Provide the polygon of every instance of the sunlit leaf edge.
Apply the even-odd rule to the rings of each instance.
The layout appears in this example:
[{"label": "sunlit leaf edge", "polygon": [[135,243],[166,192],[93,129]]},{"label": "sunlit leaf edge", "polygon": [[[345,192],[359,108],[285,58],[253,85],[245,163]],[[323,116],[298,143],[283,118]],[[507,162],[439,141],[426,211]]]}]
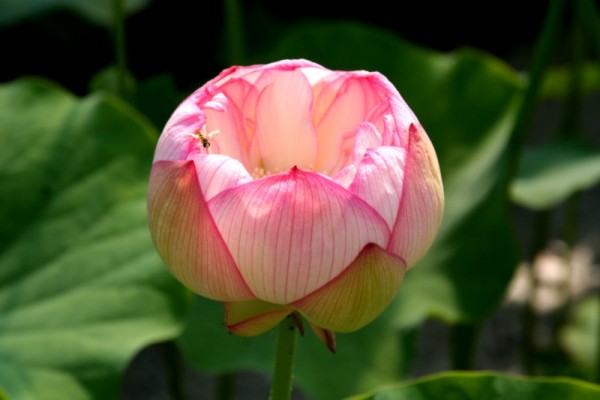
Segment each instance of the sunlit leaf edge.
[{"label": "sunlit leaf edge", "polygon": [[[424,386],[431,383],[450,383],[454,380],[482,381],[483,380],[498,379],[516,383],[539,385],[549,385],[562,384],[571,386],[582,389],[588,394],[596,396],[600,396],[600,386],[589,382],[567,377],[529,377],[503,373],[487,371],[476,372],[458,371],[451,371],[433,374],[401,383],[385,385],[379,388],[366,393],[346,398],[345,400],[366,400],[379,398],[379,395],[387,394],[392,395],[397,391],[401,392],[405,389],[414,388],[418,390],[420,386]],[[499,399],[510,400],[513,397],[503,397]],[[561,400],[557,398],[554,400]],[[492,397],[498,399],[497,397]]]}]

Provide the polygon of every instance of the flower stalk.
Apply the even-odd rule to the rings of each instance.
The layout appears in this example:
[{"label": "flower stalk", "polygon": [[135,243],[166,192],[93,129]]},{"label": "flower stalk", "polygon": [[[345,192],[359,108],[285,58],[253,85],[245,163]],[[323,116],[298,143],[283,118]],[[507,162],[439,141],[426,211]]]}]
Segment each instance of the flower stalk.
[{"label": "flower stalk", "polygon": [[296,330],[297,328],[296,324],[290,315],[279,324],[278,333],[275,363],[271,391],[271,400],[290,400],[293,384],[293,368],[295,357]]}]

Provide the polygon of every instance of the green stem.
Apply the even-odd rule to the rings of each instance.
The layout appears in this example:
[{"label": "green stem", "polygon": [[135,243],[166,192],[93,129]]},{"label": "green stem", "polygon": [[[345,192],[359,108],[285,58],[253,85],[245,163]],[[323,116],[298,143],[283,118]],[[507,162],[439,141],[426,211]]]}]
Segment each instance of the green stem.
[{"label": "green stem", "polygon": [[276,358],[275,362],[270,400],[290,400],[293,384],[293,379],[292,374],[295,355],[296,327],[292,318],[288,317],[280,323],[278,332]]},{"label": "green stem", "polygon": [[509,184],[516,175],[518,170],[519,161],[529,124],[534,113],[539,91],[544,74],[551,59],[552,53],[561,25],[561,20],[566,0],[552,0],[546,15],[544,25],[536,46],[532,64],[529,75],[529,81],[521,106],[517,115],[515,123],[508,147],[510,160],[509,161],[509,172],[507,184]]},{"label": "green stem", "polygon": [[244,65],[244,49],[243,30],[240,4],[238,0],[225,0],[225,22],[227,42],[228,58],[228,64],[233,65]]},{"label": "green stem", "polygon": [[123,0],[112,0],[113,10],[113,30],[114,44],[115,58],[117,69],[117,94],[124,99],[126,95],[126,74],[127,68],[125,44],[124,13],[124,5]]}]

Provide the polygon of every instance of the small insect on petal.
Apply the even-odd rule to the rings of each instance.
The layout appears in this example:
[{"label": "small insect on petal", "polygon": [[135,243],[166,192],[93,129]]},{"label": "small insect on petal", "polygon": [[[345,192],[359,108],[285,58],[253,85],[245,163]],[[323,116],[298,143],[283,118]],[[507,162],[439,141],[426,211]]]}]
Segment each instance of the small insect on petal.
[{"label": "small insect on petal", "polygon": [[187,134],[199,140],[200,143],[204,149],[208,150],[211,145],[210,140],[215,136],[219,134],[220,132],[219,130],[215,130],[207,133],[204,133],[201,129],[197,129],[193,134]]}]

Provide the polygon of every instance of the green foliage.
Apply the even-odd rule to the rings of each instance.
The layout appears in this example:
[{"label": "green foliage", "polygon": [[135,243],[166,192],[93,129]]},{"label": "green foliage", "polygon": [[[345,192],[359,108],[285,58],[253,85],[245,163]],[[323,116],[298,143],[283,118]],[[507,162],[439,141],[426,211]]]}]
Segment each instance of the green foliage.
[{"label": "green foliage", "polygon": [[0,382],[10,399],[23,400],[116,398],[121,372],[134,354],[148,344],[174,337],[180,332],[189,300],[181,288],[167,272],[155,253],[148,232],[146,218],[146,185],[156,137],[156,131],[124,103],[103,95],[94,95],[81,100],[46,82],[37,80],[20,80],[0,87],[0,219],[4,223],[0,232]]},{"label": "green foliage", "polygon": [[[90,83],[90,92],[98,92],[102,91],[118,95],[120,90],[119,83],[119,78],[120,70],[115,66],[110,66],[97,72],[92,79]],[[127,72],[125,72],[124,81],[123,96],[127,101],[131,101],[134,93],[136,89],[137,83],[134,76]]]},{"label": "green foliage", "polygon": [[[0,85],[0,351],[0,400],[115,399],[124,367],[136,352],[148,344],[176,337],[187,360],[202,371],[216,374],[249,369],[271,374],[274,359],[275,331],[251,339],[226,334],[222,305],[196,296],[187,326],[183,325],[192,298],[167,272],[153,249],[146,225],[146,187],[157,134],[182,97],[168,73],[138,82],[133,74],[125,76],[125,94],[130,106],[108,94],[120,92],[117,70],[111,66],[99,72],[89,85],[94,94],[80,100],[49,82],[29,79]],[[482,321],[500,302],[517,262],[516,240],[506,218],[509,160],[508,141],[526,82],[501,61],[469,48],[445,55],[419,48],[375,27],[348,22],[310,22],[290,27],[259,13],[261,23],[254,27],[250,63],[264,63],[285,58],[306,58],[333,69],[362,69],[382,72],[391,80],[420,119],[438,152],[446,193],[446,211],[441,231],[430,253],[415,267],[408,271],[395,302],[378,319],[358,332],[337,335],[338,354],[331,354],[310,330],[298,342],[295,382],[312,400],[340,398],[400,380],[411,366],[419,324],[431,315],[453,322]],[[490,373],[446,373],[377,390],[351,399],[549,399],[600,399],[600,387],[568,379],[528,379]],[[600,150],[579,142],[556,141],[525,151],[516,180],[509,187],[513,202],[535,210],[553,208],[576,191],[588,188],[600,181]],[[112,25],[112,0],[0,0],[0,27],[8,27],[52,11],[71,11],[106,29]],[[599,301],[596,296],[577,305],[567,327],[561,333],[561,344],[584,371],[591,372],[597,362]],[[543,82],[540,97],[564,99],[569,90],[569,69],[558,67],[551,69]],[[596,64],[586,64],[582,70],[582,93],[598,91],[600,74]],[[123,0],[126,15],[146,7],[151,0]],[[210,64],[210,54],[184,60],[194,65]]]},{"label": "green foliage", "polygon": [[600,149],[583,142],[574,140],[558,139],[534,148],[526,148],[523,155],[517,177],[511,187],[511,198],[518,204],[534,210],[543,210],[555,207],[577,191],[589,188],[600,182]]},{"label": "green foliage", "polygon": [[[142,113],[152,122],[157,129],[161,130],[173,111],[185,97],[177,88],[171,75],[167,74],[162,74],[151,77],[141,82],[136,82],[135,78],[127,72],[124,80],[125,86],[124,93],[126,100]],[[114,65],[97,72],[89,83],[90,92],[103,92],[118,95],[118,70]]]},{"label": "green foliage", "polygon": [[[58,10],[68,10],[81,16],[96,24],[104,26],[108,28],[112,23],[112,12],[113,0],[5,0],[0,0],[0,26],[6,26],[15,24],[43,13]],[[124,6],[124,10],[127,14],[131,14],[140,10],[146,6],[152,0],[123,0]]]},{"label": "green foliage", "polygon": [[383,388],[364,395],[352,397],[346,400],[443,400],[533,400],[592,400],[600,398],[600,386],[577,380],[564,378],[527,378],[498,374],[488,373],[449,372],[428,377],[403,384]]},{"label": "green foliage", "polygon": [[562,345],[567,352],[583,370],[587,371],[587,376],[593,379],[593,372],[598,373],[597,358],[600,351],[598,347],[600,344],[600,296],[591,296],[576,304],[568,322],[560,333],[560,340]]},{"label": "green foliage", "polygon": [[165,74],[161,74],[150,78],[138,84],[134,96],[134,103],[137,109],[141,111],[161,131],[171,114],[179,104],[186,97],[178,91],[171,75]]},{"label": "green foliage", "polygon": [[[547,99],[556,99],[560,100],[566,98],[569,88],[572,71],[572,67],[568,65],[550,67],[544,78],[540,91],[540,97]],[[583,94],[587,94],[600,91],[600,69],[597,64],[592,63],[588,63],[583,66],[581,74],[581,90]]]}]

